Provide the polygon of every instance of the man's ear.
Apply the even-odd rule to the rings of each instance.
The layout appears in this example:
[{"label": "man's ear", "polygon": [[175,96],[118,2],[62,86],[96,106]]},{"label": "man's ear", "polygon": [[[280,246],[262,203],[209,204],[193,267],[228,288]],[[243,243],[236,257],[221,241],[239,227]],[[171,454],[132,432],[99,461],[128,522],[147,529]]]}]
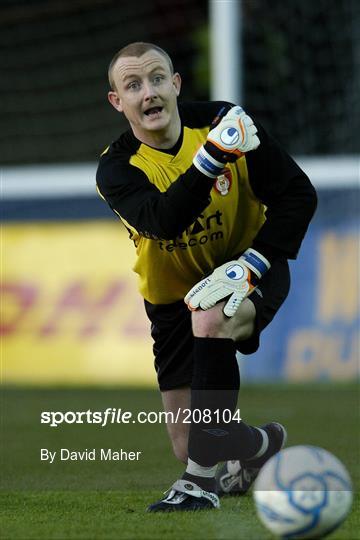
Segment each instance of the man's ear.
[{"label": "man's ear", "polygon": [[180,74],[176,72],[173,76],[173,84],[175,88],[176,94],[178,96],[179,96],[181,87],[181,83],[182,83]]},{"label": "man's ear", "polygon": [[108,94],[108,99],[111,104],[117,111],[122,112],[123,110],[121,102],[121,100],[118,95],[117,92],[111,91],[109,91]]}]

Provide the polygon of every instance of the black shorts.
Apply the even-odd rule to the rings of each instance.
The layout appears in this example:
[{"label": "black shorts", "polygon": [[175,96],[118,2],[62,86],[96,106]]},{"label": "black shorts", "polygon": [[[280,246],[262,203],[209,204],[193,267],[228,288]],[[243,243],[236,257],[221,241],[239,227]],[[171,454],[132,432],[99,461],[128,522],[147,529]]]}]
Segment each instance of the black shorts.
[{"label": "black shorts", "polygon": [[[191,314],[183,300],[168,304],[155,305],[145,301],[145,307],[147,315],[151,322],[151,334],[154,341],[153,349],[155,358],[154,362],[160,390],[163,391],[190,385],[192,377],[193,363],[193,338],[191,320]],[[274,262],[271,268],[261,280],[260,284],[249,297],[256,309],[256,315],[255,330],[251,338],[236,343],[237,350],[244,354],[252,354],[258,349],[260,336],[263,329],[270,323],[287,296],[290,288],[290,275],[287,260],[281,259]]]}]

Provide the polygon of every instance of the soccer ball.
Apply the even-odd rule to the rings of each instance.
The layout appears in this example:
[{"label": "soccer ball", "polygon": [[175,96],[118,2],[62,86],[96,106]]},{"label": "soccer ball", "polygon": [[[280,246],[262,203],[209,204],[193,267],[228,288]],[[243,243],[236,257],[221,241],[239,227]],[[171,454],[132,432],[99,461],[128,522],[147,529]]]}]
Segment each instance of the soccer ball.
[{"label": "soccer ball", "polygon": [[352,489],[350,477],[344,466],[335,456],[323,449],[311,446],[295,446],[284,449],[274,456],[262,467],[254,485],[254,497],[258,516],[263,524],[275,535],[286,538],[321,538],[336,529],[343,521],[349,512],[352,502]]}]

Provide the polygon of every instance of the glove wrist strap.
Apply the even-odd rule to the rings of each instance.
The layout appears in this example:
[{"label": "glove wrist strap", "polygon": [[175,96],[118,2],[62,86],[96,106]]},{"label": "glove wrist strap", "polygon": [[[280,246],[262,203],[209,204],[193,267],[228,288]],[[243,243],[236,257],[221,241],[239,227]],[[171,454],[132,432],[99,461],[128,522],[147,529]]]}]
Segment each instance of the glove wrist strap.
[{"label": "glove wrist strap", "polygon": [[211,178],[215,178],[221,174],[224,168],[224,163],[222,163],[213,158],[205,149],[202,145],[194,157],[193,162],[194,166],[202,173]]},{"label": "glove wrist strap", "polygon": [[262,254],[255,250],[249,247],[243,254],[240,259],[259,279],[269,270],[271,266],[269,262]]}]

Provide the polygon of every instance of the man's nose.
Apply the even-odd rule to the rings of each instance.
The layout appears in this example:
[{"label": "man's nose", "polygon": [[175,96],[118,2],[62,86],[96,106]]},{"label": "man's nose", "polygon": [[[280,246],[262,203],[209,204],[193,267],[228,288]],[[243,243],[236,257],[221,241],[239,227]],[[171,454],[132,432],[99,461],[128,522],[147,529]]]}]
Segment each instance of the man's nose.
[{"label": "man's nose", "polygon": [[157,93],[154,87],[151,83],[152,82],[148,82],[144,84],[144,99],[147,100],[147,101],[152,99],[157,96]]}]

